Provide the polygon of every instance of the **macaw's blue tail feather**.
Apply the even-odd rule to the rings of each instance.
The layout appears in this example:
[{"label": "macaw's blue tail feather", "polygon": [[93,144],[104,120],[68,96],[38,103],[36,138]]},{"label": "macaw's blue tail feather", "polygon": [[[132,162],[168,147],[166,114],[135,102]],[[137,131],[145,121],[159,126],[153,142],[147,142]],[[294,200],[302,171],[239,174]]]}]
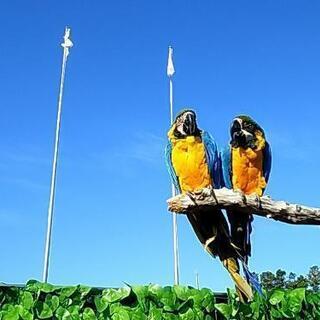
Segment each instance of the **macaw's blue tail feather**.
[{"label": "macaw's blue tail feather", "polygon": [[240,261],[242,262],[242,266],[245,276],[247,280],[250,284],[259,294],[259,295],[263,296],[263,293],[261,285],[259,282],[257,275],[249,271],[247,264],[243,261]]}]

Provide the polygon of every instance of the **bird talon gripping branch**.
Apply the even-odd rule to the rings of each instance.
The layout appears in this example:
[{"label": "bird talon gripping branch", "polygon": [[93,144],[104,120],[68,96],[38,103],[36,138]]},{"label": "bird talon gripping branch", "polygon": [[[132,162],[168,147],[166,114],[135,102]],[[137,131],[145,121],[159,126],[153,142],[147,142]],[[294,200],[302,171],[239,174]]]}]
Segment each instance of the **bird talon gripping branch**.
[{"label": "bird talon gripping branch", "polygon": [[191,192],[186,192],[186,194],[194,204],[195,206],[199,206],[198,205],[195,198]]},{"label": "bird talon gripping branch", "polygon": [[257,205],[258,210],[261,210],[262,208],[261,198],[260,198],[258,194],[255,194],[256,197],[255,198]]}]

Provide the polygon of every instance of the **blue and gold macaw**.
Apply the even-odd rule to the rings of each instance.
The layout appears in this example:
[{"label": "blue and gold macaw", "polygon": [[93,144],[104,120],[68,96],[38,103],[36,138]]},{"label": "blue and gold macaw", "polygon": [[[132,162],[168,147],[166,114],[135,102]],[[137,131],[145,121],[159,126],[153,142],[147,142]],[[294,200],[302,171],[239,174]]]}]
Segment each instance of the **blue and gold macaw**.
[{"label": "blue and gold macaw", "polygon": [[[227,188],[242,192],[247,195],[255,193],[259,196],[262,196],[267,184],[269,178],[271,167],[271,148],[266,140],[264,131],[251,117],[240,115],[233,120],[230,131],[231,139],[229,146],[221,153],[222,169],[224,184]],[[250,236],[252,229],[251,225],[253,218],[251,214],[246,214],[242,212],[237,212],[233,210],[227,210],[228,219],[230,224],[232,241],[243,258],[246,264],[251,253],[251,247]]]},{"label": "blue and gold macaw", "polygon": [[[194,192],[205,187],[212,186],[219,189],[221,172],[219,154],[216,144],[210,135],[206,132],[199,129],[197,125],[195,112],[188,109],[179,113],[168,133],[168,144],[166,150],[166,159],[168,170],[175,188],[178,193],[183,193]],[[227,221],[222,213],[220,209],[208,209],[202,208],[188,213],[187,216],[198,238],[206,250],[213,256],[218,256],[230,274],[236,285],[240,298],[244,301],[252,298],[252,290],[249,284],[239,273],[239,267],[236,250],[231,243]]]}]

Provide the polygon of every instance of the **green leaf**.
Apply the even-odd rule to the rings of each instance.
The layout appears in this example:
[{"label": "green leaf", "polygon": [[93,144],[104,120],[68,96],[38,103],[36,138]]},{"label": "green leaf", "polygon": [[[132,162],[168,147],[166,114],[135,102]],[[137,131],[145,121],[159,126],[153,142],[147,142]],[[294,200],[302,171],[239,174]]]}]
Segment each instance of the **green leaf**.
[{"label": "green leaf", "polygon": [[89,294],[92,289],[91,287],[86,286],[82,285],[78,285],[78,290],[80,294],[81,299],[83,299]]},{"label": "green leaf", "polygon": [[134,295],[135,295],[139,305],[143,312],[147,314],[149,311],[150,301],[148,298],[153,296],[155,297],[156,295],[152,292],[158,292],[159,289],[156,289],[156,287],[153,288],[145,286],[132,286],[131,288]]},{"label": "green leaf", "polygon": [[[162,290],[162,287],[156,284],[152,284],[148,286],[147,289],[148,292],[154,295],[158,298],[160,298]],[[135,288],[134,286],[133,288]]]},{"label": "green leaf", "polygon": [[56,316],[58,320],[72,320],[72,318],[71,314],[68,310],[63,307],[59,306],[55,312],[55,316]]},{"label": "green leaf", "polygon": [[51,293],[55,291],[57,289],[54,286],[48,283],[39,283],[38,286],[40,290],[41,291],[45,293]]},{"label": "green leaf", "polygon": [[197,307],[194,307],[194,303],[192,299],[190,297],[189,299],[181,303],[177,309],[177,311],[181,314],[187,312],[189,308],[197,309]]},{"label": "green leaf", "polygon": [[206,319],[210,320],[210,319],[214,320],[214,318],[213,318],[208,315],[208,318],[204,316],[204,312],[201,310],[192,310],[194,311],[196,316],[195,319],[199,320]]},{"label": "green leaf", "polygon": [[243,317],[252,319],[253,317],[253,313],[251,308],[249,304],[245,303],[241,303],[239,306],[239,313],[241,316],[239,317],[243,318]]},{"label": "green leaf", "polygon": [[113,309],[111,318],[113,319],[111,320],[130,320],[130,317],[128,312],[124,308],[119,305],[117,307]]},{"label": "green leaf", "polygon": [[69,286],[71,287],[65,287],[61,288],[60,293],[61,296],[64,297],[68,298],[69,297],[75,293],[77,291],[78,287],[74,286]]},{"label": "green leaf", "polygon": [[[254,301],[252,302],[251,302],[250,306],[252,313],[252,319],[259,319],[260,313],[260,302],[258,301]],[[263,310],[261,310],[261,313],[263,313]]]},{"label": "green leaf", "polygon": [[130,320],[147,320],[147,317],[140,307],[135,307],[137,308],[132,308],[130,312]]},{"label": "green leaf", "polygon": [[187,312],[180,314],[180,317],[178,317],[182,320],[194,320],[196,316],[195,312],[190,308]]},{"label": "green leaf", "polygon": [[173,288],[173,291],[180,300],[185,301],[190,297],[191,293],[189,288],[185,286],[177,285],[176,284]]},{"label": "green leaf", "polygon": [[215,300],[211,290],[206,288],[201,288],[203,289],[199,290],[189,287],[189,299],[193,301],[193,308],[201,308],[201,309],[205,308],[207,312],[210,312],[215,308],[213,307]]},{"label": "green leaf", "polygon": [[230,319],[232,312],[232,306],[228,304],[222,303],[218,303],[220,304],[215,304],[215,307],[225,318]]},{"label": "green leaf", "polygon": [[237,294],[235,289],[227,288],[227,292],[228,298],[231,300],[229,301],[233,301],[237,298]]},{"label": "green leaf", "polygon": [[215,300],[214,296],[210,293],[206,293],[204,297],[202,303],[203,309],[204,307],[206,311],[210,313],[214,310],[215,306]]},{"label": "green leaf", "polygon": [[109,289],[103,290],[102,296],[103,296],[106,301],[110,303],[117,302],[129,296],[130,292],[130,289],[128,288],[121,288],[117,290],[115,289]]},{"label": "green leaf", "polygon": [[79,317],[80,307],[77,305],[72,305],[74,306],[70,306],[67,310],[71,315],[73,319],[79,319]]},{"label": "green leaf", "polygon": [[278,319],[282,319],[283,317],[282,313],[278,310],[274,308],[271,308],[271,313],[270,311],[272,318]]},{"label": "green leaf", "polygon": [[306,296],[306,300],[308,304],[312,304],[314,306],[320,305],[320,294],[312,293],[308,293]]},{"label": "green leaf", "polygon": [[160,302],[164,305],[163,309],[170,312],[172,311],[176,311],[177,307],[176,300],[177,300],[176,296],[171,287],[167,286],[161,289]]},{"label": "green leaf", "polygon": [[150,288],[146,286],[142,286],[136,285],[137,286],[132,286],[131,288],[134,293],[137,297],[138,300],[143,300],[149,295],[149,291],[151,292]]},{"label": "green leaf", "polygon": [[302,304],[305,298],[305,288],[298,288],[292,290],[287,293],[286,298],[288,299],[287,303],[287,307],[293,314],[297,314],[301,311],[302,307]]},{"label": "green leaf", "polygon": [[111,320],[111,316],[110,318],[109,314],[101,313],[98,315],[98,320]]},{"label": "green leaf", "polygon": [[45,302],[53,312],[59,307],[59,303],[60,303],[58,296],[54,295],[47,295],[45,301]]},{"label": "green leaf", "polygon": [[269,299],[270,304],[272,305],[276,305],[280,303],[284,298],[285,293],[284,291],[280,289],[275,289],[277,290],[274,290]]},{"label": "green leaf", "polygon": [[61,306],[65,308],[66,308],[73,304],[73,300],[71,298],[67,298],[62,296],[59,296],[59,302],[60,306]]},{"label": "green leaf", "polygon": [[3,306],[3,312],[4,310],[2,317],[3,320],[18,320],[19,318],[19,306],[15,306],[7,304]]},{"label": "green leaf", "polygon": [[85,308],[82,315],[82,319],[85,320],[95,320],[97,319],[93,310],[92,309],[87,307],[88,308]]},{"label": "green leaf", "polygon": [[26,291],[23,291],[21,295],[20,302],[21,300],[21,304],[24,308],[29,310],[33,305],[33,297],[31,293]]},{"label": "green leaf", "polygon": [[149,311],[148,318],[148,320],[160,320],[164,319],[162,317],[162,310],[158,308],[154,307],[151,307]]},{"label": "green leaf", "polygon": [[24,320],[33,320],[33,315],[29,310],[25,309],[22,306],[21,309],[20,308],[19,313],[20,317]]},{"label": "green leaf", "polygon": [[103,295],[100,297],[96,296],[94,299],[94,302],[98,312],[100,313],[102,312],[108,307],[109,303],[107,297],[104,295]]},{"label": "green leaf", "polygon": [[37,301],[36,304],[36,309],[37,315],[40,319],[44,319],[51,318],[53,316],[53,312],[52,311],[48,305],[49,304],[39,301]]},{"label": "green leaf", "polygon": [[41,283],[39,281],[35,280],[29,280],[26,284],[26,290],[33,292],[38,292],[39,290],[40,285]]},{"label": "green leaf", "polygon": [[179,316],[172,313],[163,313],[163,319],[166,320],[178,320],[179,318]]}]

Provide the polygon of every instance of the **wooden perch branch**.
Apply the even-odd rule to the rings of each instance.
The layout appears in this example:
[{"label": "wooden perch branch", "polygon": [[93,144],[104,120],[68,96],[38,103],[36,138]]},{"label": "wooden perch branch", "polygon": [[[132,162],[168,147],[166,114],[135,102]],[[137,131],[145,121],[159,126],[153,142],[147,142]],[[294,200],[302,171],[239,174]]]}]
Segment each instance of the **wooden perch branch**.
[{"label": "wooden perch branch", "polygon": [[167,202],[169,211],[179,213],[185,214],[200,207],[217,207],[223,209],[234,209],[238,211],[246,212],[291,224],[320,225],[320,208],[314,208],[295,204],[291,204],[284,201],[276,201],[267,196],[258,197],[257,195],[245,195],[239,192],[224,188],[220,189],[204,188],[198,192],[187,194],[181,194],[169,199]]}]

